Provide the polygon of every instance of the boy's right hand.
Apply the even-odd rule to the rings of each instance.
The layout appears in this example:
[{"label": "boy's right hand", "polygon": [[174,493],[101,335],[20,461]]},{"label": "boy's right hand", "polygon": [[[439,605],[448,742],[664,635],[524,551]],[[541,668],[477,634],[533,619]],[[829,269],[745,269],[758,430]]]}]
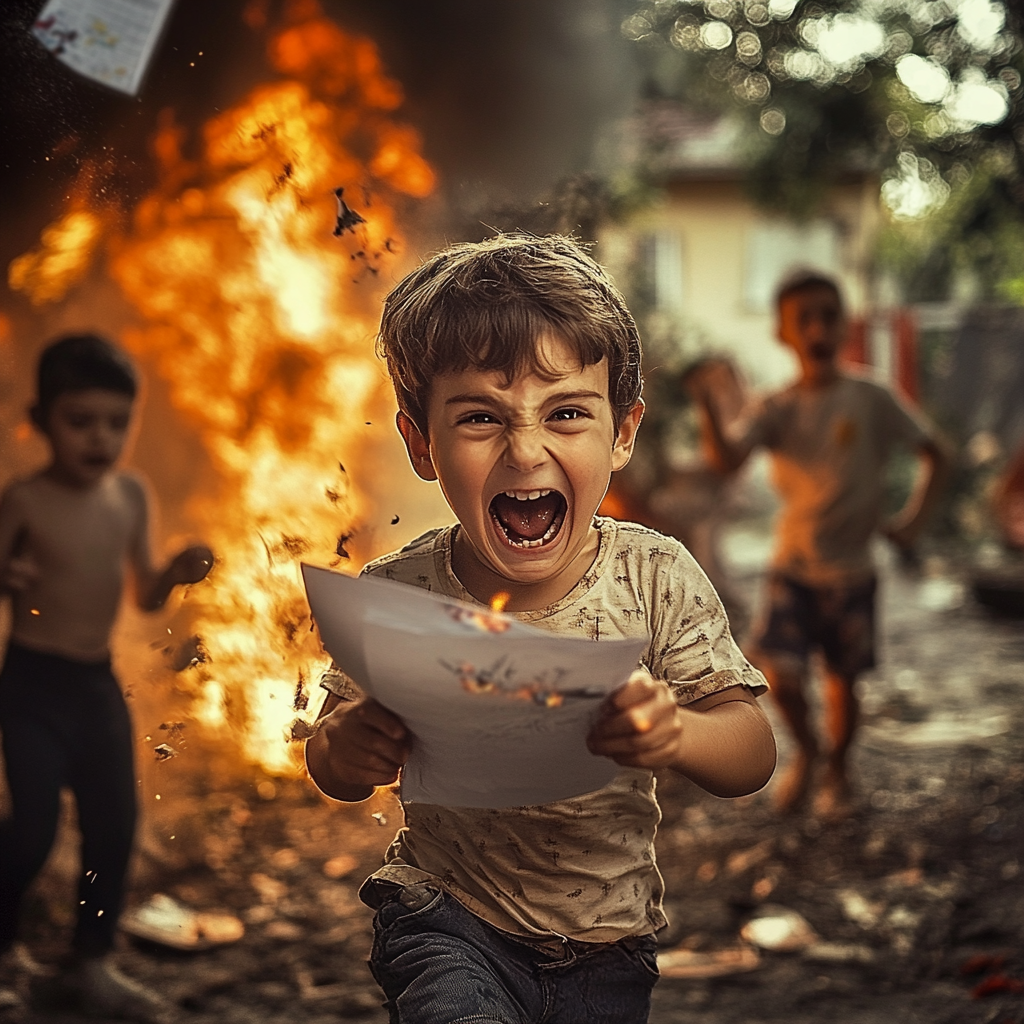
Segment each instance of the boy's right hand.
[{"label": "boy's right hand", "polygon": [[343,800],[362,800],[371,794],[372,787],[389,785],[395,782],[410,753],[412,736],[400,719],[372,698],[366,697],[355,702],[339,704],[321,723],[319,731],[307,744],[307,763],[315,782],[327,794]]}]

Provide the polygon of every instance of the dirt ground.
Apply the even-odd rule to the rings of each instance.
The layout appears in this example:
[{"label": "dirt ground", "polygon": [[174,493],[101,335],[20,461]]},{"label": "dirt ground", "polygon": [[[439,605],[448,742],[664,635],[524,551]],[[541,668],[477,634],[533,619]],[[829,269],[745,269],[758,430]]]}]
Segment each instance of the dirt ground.
[{"label": "dirt ground", "polygon": [[[660,780],[664,820],[657,843],[671,923],[662,946],[708,953],[737,946],[743,922],[776,906],[801,913],[820,939],[802,952],[763,952],[751,971],[712,979],[663,978],[655,993],[651,1024],[690,1024],[926,1022],[930,1024],[1022,1024],[1024,1009],[1024,623],[992,619],[963,596],[954,578],[908,578],[891,571],[884,582],[882,666],[862,682],[865,719],[853,762],[862,803],[852,820],[824,827],[811,817],[774,817],[765,793],[735,801],[716,800],[675,777]],[[400,819],[399,808],[387,794],[356,808],[330,804],[303,781],[231,776],[195,745],[186,755],[162,765],[160,825],[145,832],[133,894],[135,901],[161,891],[194,908],[230,910],[247,924],[239,943],[203,953],[176,953],[126,939],[118,957],[123,968],[177,1001],[188,1024],[325,1024],[345,1019],[380,1024],[387,1018],[366,965],[371,913],[355,899],[359,881],[376,866]],[[59,855],[31,897],[27,942],[39,961],[57,963],[69,935],[71,894]],[[78,1017],[60,1005],[60,989],[43,985],[38,1009],[0,1013],[0,1021],[27,1024],[76,1024]]]}]

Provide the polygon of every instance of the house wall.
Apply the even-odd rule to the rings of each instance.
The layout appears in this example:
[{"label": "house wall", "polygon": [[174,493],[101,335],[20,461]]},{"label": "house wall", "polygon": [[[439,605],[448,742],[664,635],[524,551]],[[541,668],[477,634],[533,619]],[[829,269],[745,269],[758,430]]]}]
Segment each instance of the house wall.
[{"label": "house wall", "polygon": [[[773,217],[752,205],[739,181],[682,180],[669,187],[658,205],[646,208],[627,222],[609,226],[601,232],[599,254],[632,300],[641,278],[648,278],[646,301],[654,314],[646,317],[650,346],[674,348],[683,363],[712,352],[732,355],[753,387],[774,387],[793,377],[795,359],[774,338],[774,313],[769,299],[779,281],[799,264],[832,273],[840,282],[852,316],[864,314],[869,298],[870,257],[879,217],[877,181],[868,180],[834,188],[821,215],[803,224]],[[673,276],[679,278],[675,292],[670,289]]]}]

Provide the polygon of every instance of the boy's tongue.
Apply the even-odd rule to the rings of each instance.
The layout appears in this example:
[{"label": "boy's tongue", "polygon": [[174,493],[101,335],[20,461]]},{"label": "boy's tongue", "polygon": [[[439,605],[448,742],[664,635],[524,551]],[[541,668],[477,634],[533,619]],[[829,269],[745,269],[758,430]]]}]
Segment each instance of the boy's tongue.
[{"label": "boy's tongue", "polygon": [[559,510],[563,500],[555,491],[545,496],[530,500],[520,500],[500,493],[493,500],[491,506],[494,513],[502,524],[514,538],[533,540],[541,538],[552,524]]}]

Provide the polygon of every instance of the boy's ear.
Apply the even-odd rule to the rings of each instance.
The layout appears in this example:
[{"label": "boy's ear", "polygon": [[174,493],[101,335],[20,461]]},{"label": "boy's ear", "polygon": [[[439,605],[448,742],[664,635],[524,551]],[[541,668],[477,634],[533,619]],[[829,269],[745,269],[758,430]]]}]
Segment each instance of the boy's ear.
[{"label": "boy's ear", "polygon": [[630,460],[634,447],[637,431],[641,422],[645,408],[645,404],[642,399],[638,399],[636,403],[624,417],[618,428],[613,448],[612,459],[612,470],[616,471],[625,467]]},{"label": "boy's ear", "polygon": [[438,479],[430,454],[428,441],[411,418],[400,410],[396,416],[396,423],[405,443],[412,467],[418,476],[424,480],[431,481]]}]

